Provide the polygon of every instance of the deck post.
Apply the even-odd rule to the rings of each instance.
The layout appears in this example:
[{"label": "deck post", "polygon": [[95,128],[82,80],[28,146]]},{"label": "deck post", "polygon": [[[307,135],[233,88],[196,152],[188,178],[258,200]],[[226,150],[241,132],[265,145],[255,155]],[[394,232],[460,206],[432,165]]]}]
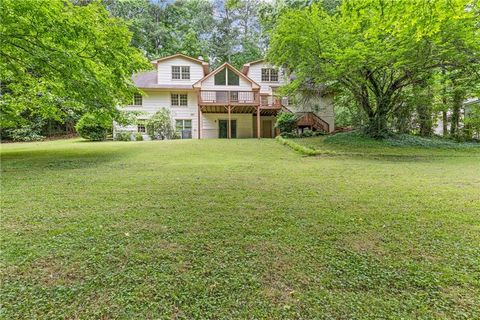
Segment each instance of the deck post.
[{"label": "deck post", "polygon": [[198,129],[197,127],[198,133],[198,139],[201,139],[201,125],[202,127],[201,120],[201,108],[202,107],[198,106]]},{"label": "deck post", "polygon": [[231,106],[228,106],[228,125],[227,123],[228,127],[228,139],[231,139],[231,132],[232,134],[231,129]]},{"label": "deck post", "polygon": [[260,117],[260,106],[257,106],[257,138],[261,139],[260,131],[261,133],[260,122],[261,124]]}]

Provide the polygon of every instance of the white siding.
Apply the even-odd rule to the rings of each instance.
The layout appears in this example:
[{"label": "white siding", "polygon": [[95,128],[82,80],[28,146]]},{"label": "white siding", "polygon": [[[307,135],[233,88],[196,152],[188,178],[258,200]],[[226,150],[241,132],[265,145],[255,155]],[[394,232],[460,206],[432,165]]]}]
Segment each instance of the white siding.
[{"label": "white siding", "polygon": [[329,124],[330,132],[334,131],[335,127],[335,116],[333,104],[333,95],[327,95],[329,96],[320,97],[315,99],[311,99],[303,105],[299,106],[289,106],[289,109],[294,112],[314,112],[318,116]]},{"label": "white siding", "polygon": [[[202,65],[193,61],[180,57],[168,59],[167,60],[158,62],[158,68],[157,66],[158,74],[158,84],[167,85],[173,85],[177,84],[182,85],[191,85],[199,80],[204,77],[204,71]],[[190,79],[188,80],[172,79],[171,66],[190,66]]]},{"label": "white siding", "polygon": [[[264,68],[271,68],[271,66],[267,64],[263,63],[256,63],[252,65],[249,68],[247,76],[251,79],[257,83],[262,87],[268,87],[271,85],[278,86],[282,85],[286,83],[286,80],[282,70],[279,70],[279,81],[277,82],[262,82],[261,75],[261,69]],[[262,88],[262,93],[265,89]]]},{"label": "white siding", "polygon": [[[218,120],[228,120],[228,115],[224,113],[220,114],[215,114],[203,114],[202,123],[202,138],[218,138],[219,134],[219,127]],[[237,121],[237,138],[253,138],[252,114],[232,114],[231,119]]]},{"label": "white siding", "polygon": [[[139,111],[145,113],[138,116],[139,119],[148,119],[156,112],[162,108],[166,108],[170,110],[172,118],[173,124],[175,124],[175,119],[192,119],[192,138],[198,138],[198,105],[196,92],[192,90],[188,91],[183,90],[173,91],[152,91],[144,90],[145,94],[143,97],[143,106],[127,107],[123,109],[127,111]],[[188,93],[188,106],[185,107],[181,106],[171,106],[171,101],[170,94],[173,93]],[[136,126],[122,127],[115,126],[117,131],[129,130],[136,131]]]},{"label": "white siding", "polygon": [[201,83],[201,90],[205,90],[232,91],[250,91],[252,90],[252,86],[251,82],[241,77],[239,77],[239,85],[237,86],[231,86],[227,85],[219,86],[214,84],[214,74],[206,79]]}]

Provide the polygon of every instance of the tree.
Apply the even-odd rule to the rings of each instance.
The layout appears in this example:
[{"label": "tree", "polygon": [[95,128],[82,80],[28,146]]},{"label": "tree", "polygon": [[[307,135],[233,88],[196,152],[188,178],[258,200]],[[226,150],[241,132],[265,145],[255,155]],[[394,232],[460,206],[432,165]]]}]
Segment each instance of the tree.
[{"label": "tree", "polygon": [[318,5],[313,5],[307,8],[287,11],[281,15],[272,35],[268,59],[276,64],[284,66],[296,75],[296,80],[290,85],[295,88],[306,82],[323,83],[337,89],[348,90],[358,106],[369,119],[364,131],[369,135],[376,138],[382,138],[392,130],[389,121],[397,109],[408,107],[402,100],[405,90],[422,81],[427,75],[444,66],[454,70],[462,69],[477,79],[480,51],[478,37],[479,28],[478,19],[478,5],[475,1],[465,0],[443,0],[428,2],[422,0],[402,1],[368,0],[360,1],[344,0],[335,15],[330,15]]},{"label": "tree", "polygon": [[110,117],[100,113],[87,113],[82,116],[76,125],[76,129],[80,136],[88,140],[97,141],[105,140],[108,134],[112,129],[112,122]]},{"label": "tree", "polygon": [[148,63],[138,50],[130,46],[131,34],[122,20],[111,18],[103,6],[97,2],[84,6],[76,6],[68,2],[59,0],[44,1],[28,0],[21,1],[3,0],[1,11],[0,74],[2,79],[1,106],[1,127],[12,127],[24,122],[22,115],[40,115],[44,118],[60,119],[68,110],[101,111],[114,117],[117,112],[116,106],[128,103],[136,89],[132,84],[131,77],[133,72],[148,67]]},{"label": "tree", "polygon": [[169,109],[162,108],[153,115],[146,123],[146,128],[148,133],[152,139],[160,139],[162,140],[175,138],[175,130],[172,124],[172,120]]}]

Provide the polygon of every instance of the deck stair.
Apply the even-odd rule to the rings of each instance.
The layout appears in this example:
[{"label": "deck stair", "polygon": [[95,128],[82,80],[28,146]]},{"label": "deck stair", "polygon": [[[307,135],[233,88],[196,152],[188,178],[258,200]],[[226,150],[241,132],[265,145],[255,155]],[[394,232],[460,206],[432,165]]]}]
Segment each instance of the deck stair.
[{"label": "deck stair", "polygon": [[298,116],[297,125],[300,128],[304,128],[308,127],[312,130],[317,131],[329,132],[329,124],[313,112],[297,112],[296,115]]}]

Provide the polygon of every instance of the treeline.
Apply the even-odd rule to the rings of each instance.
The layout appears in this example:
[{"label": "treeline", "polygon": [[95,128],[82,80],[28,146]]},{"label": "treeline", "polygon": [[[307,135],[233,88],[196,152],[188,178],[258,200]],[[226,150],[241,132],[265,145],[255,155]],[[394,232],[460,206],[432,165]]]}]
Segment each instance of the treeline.
[{"label": "treeline", "polygon": [[295,74],[295,79],[289,88],[289,92],[302,92],[304,97],[313,96],[329,91],[336,94],[336,110],[339,124],[359,127],[368,135],[375,138],[382,138],[395,133],[411,133],[427,136],[434,134],[434,128],[439,120],[443,120],[443,135],[457,139],[469,139],[480,136],[480,104],[472,104],[464,108],[464,102],[469,98],[480,97],[480,17],[479,2],[472,0],[444,0],[428,1],[420,0],[398,1],[368,0],[343,0],[333,15],[315,3],[307,8],[287,11],[280,17],[272,35],[268,58],[278,65],[282,65]]}]

